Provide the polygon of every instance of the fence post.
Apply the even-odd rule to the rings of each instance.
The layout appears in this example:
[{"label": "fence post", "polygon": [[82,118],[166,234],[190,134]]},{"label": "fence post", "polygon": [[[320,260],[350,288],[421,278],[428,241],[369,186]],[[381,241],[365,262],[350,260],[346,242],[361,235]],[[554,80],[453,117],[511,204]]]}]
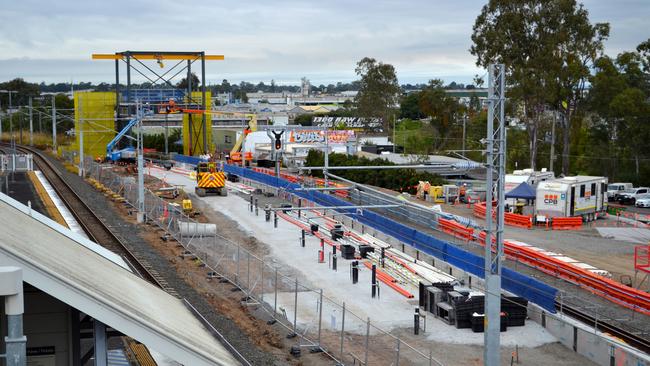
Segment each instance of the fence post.
[{"label": "fence post", "polygon": [[429,349],[429,366],[432,366],[433,362],[432,351],[432,349]]},{"label": "fence post", "polygon": [[239,283],[238,278],[239,280],[239,269],[240,263],[239,265],[240,259],[240,248],[239,244],[237,244],[237,248],[236,263],[235,284],[236,282],[237,286]]},{"label": "fence post", "polygon": [[278,270],[276,266],[275,268],[274,295],[274,310],[273,317],[274,321],[276,318],[277,310],[277,306],[278,286]]},{"label": "fence post", "polygon": [[264,280],[264,276],[265,264],[263,260],[261,260],[261,267],[260,281],[261,287],[260,294],[261,302],[263,302],[264,298],[264,291],[265,287]]},{"label": "fence post", "polygon": [[[249,292],[251,287],[250,278],[250,252],[247,252],[247,289]],[[249,294],[250,296],[250,293]]]},{"label": "fence post", "polygon": [[318,351],[322,350],[321,345],[321,335],[322,321],[323,301],[323,290],[321,287],[320,291],[319,308],[319,313],[318,334]]},{"label": "fence post", "polygon": [[400,361],[400,344],[401,342],[399,338],[397,338],[396,358],[396,362],[395,365],[398,366]]},{"label": "fence post", "polygon": [[368,365],[369,347],[370,326],[370,319],[368,316],[367,321],[366,335],[365,344],[365,350],[364,365]]},{"label": "fence post", "polygon": [[344,339],[345,319],[345,302],[343,302],[342,307],[342,319],[341,321],[342,323],[340,339],[340,360],[342,364],[344,363],[343,359],[344,345]]},{"label": "fence post", "polygon": [[293,329],[294,335],[297,335],[297,314],[298,310],[297,306],[298,302],[298,280],[296,277],[295,282],[295,289],[294,308],[294,316]]}]

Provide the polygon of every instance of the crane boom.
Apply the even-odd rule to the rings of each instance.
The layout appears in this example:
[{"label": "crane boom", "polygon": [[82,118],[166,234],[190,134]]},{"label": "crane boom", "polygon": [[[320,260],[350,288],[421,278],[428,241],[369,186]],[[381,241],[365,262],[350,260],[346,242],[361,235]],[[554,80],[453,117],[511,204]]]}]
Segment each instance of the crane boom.
[{"label": "crane boom", "polygon": [[107,158],[111,160],[115,160],[119,160],[119,157],[116,158],[113,150],[119,141],[125,136],[127,132],[141,120],[140,116],[135,116],[137,117],[132,118],[124,128],[107,144],[106,148]]}]

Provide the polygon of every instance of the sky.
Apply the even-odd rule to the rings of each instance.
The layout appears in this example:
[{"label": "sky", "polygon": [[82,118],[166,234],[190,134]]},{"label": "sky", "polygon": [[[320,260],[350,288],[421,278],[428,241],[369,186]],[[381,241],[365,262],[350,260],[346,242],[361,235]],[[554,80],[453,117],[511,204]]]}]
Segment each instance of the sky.
[{"label": "sky", "polygon": [[[296,85],[304,75],[315,85],[354,81],[355,62],[367,56],[395,66],[400,83],[419,83],[434,78],[470,84],[474,76],[486,73],[475,66],[475,59],[470,53],[472,25],[486,1],[468,0],[336,0],[322,1],[278,0],[222,1],[114,0],[108,1],[78,0],[39,1],[35,0],[3,1],[0,16],[0,81],[21,77],[30,82],[114,82],[114,64],[110,61],[91,61],[91,53],[111,53],[128,50],[175,51],[205,51],[209,54],[224,54],[225,61],[209,61],[206,66],[206,79],[210,83],[246,81]],[[648,37],[647,20],[650,14],[650,0],[583,0],[593,22],[610,22],[611,34],[606,44],[606,53],[613,56],[624,50],[631,50]],[[134,77],[134,81],[145,81],[140,77]]]}]

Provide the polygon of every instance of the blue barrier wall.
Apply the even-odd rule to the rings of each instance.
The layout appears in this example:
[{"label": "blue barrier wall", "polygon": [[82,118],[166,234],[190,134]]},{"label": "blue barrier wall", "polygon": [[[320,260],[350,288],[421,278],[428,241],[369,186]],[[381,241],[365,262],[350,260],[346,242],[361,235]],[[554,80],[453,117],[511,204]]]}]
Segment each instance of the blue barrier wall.
[{"label": "blue barrier wall", "polygon": [[[442,260],[451,265],[480,278],[484,278],[484,258],[462,249],[450,243],[446,242],[368,210],[364,210],[359,214],[356,209],[347,209],[343,208],[336,211],[354,216],[354,219],[385,234],[389,235],[422,252]],[[502,288],[516,295],[523,297],[552,313],[555,313],[555,300],[558,290],[540,281],[510,269],[502,268]],[[309,191],[295,190],[301,185],[292,183],[280,178],[231,165],[224,165],[224,171],[245,178],[254,180],[267,185],[283,189],[293,194],[322,206],[352,206],[352,204],[334,196],[316,191]]]},{"label": "blue barrier wall", "polygon": [[204,161],[208,161],[207,160],[199,158],[199,157],[188,156],[180,154],[176,154],[173,159],[178,162],[189,164],[196,165],[200,162]]}]

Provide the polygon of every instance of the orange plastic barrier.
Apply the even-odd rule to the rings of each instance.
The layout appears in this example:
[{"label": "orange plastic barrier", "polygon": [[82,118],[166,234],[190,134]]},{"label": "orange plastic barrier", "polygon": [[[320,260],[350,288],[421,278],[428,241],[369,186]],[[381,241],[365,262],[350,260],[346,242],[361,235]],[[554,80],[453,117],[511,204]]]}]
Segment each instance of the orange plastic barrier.
[{"label": "orange plastic barrier", "polygon": [[577,230],[581,228],[583,221],[581,217],[556,217],[552,219],[551,224],[553,230]]},{"label": "orange plastic barrier", "polygon": [[[513,213],[505,212],[504,215],[504,221],[506,225],[515,226],[530,229],[532,228],[532,216],[526,216]],[[473,212],[474,216],[482,218],[486,217],[486,202],[477,202],[473,208]],[[496,211],[493,211],[493,218],[496,214]]]},{"label": "orange plastic barrier", "polygon": [[[650,315],[650,294],[646,292],[629,287],[605,277],[598,275],[569,263],[564,262],[554,257],[549,256],[536,250],[532,247],[521,246],[505,240],[504,243],[504,254],[510,259],[523,263],[555,277],[561,278],[608,300],[646,315]],[[481,231],[477,239],[479,244],[485,245],[486,233]]]},{"label": "orange plastic barrier", "polygon": [[474,238],[474,229],[470,228],[464,226],[455,221],[440,218],[438,221],[438,225],[441,230],[446,233],[455,237],[463,239],[469,241]]},{"label": "orange plastic barrier", "polygon": [[514,226],[530,229],[532,228],[532,216],[528,216],[505,212],[504,216],[505,224],[509,225]]},{"label": "orange plastic barrier", "polygon": [[[396,284],[397,280],[393,278],[393,277],[382,271],[378,268],[376,268],[377,279],[384,283],[402,295],[408,298],[414,298],[414,295],[409,292],[400,286]],[[365,261],[364,264],[367,268],[371,269],[372,265],[369,262]]]}]

